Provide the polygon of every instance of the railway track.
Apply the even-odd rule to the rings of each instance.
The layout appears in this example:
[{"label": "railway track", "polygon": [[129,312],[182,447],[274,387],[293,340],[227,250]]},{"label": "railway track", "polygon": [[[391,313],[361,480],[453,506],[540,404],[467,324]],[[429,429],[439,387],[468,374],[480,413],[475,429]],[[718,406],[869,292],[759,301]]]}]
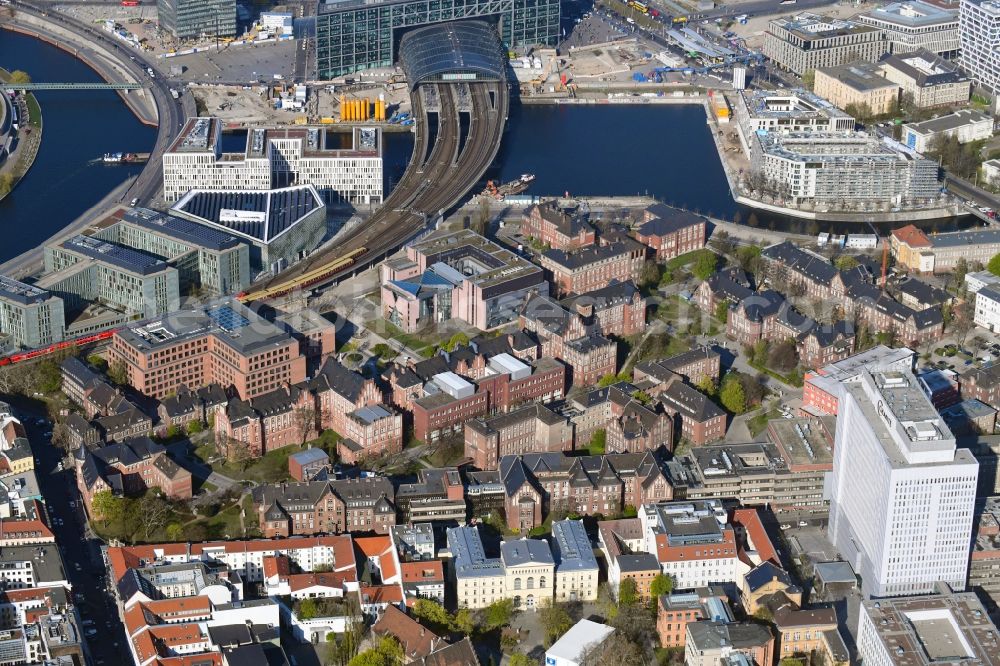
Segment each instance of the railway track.
[{"label": "railway track", "polygon": [[[437,138],[433,146],[429,146],[429,118],[420,94],[414,95],[414,115],[418,120],[416,126],[416,141],[407,171],[383,205],[371,218],[332,247],[322,250],[300,264],[252,289],[241,297],[245,300],[259,300],[280,296],[300,288],[317,288],[334,283],[345,276],[383,259],[425,229],[429,222],[457,203],[480,178],[496,155],[508,113],[509,98],[504,82],[469,84],[473,103],[467,140],[461,144],[460,116],[453,87],[435,83],[440,104]],[[428,146],[432,150],[425,158]]]}]

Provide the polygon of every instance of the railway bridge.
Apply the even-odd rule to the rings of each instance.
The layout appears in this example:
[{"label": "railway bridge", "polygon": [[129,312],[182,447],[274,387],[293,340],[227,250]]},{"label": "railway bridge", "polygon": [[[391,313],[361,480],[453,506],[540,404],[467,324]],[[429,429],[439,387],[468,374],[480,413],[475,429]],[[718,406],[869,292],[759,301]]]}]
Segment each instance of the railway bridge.
[{"label": "railway bridge", "polygon": [[[250,288],[241,298],[246,301],[274,298],[299,289],[321,287],[359,272],[379,262],[434,223],[466,196],[496,157],[510,107],[504,51],[496,30],[486,22],[470,20],[426,26],[405,34],[400,43],[400,60],[411,89],[415,136],[414,149],[405,173],[379,210],[332,246],[321,250],[287,270]],[[431,141],[433,125],[437,131]]]}]

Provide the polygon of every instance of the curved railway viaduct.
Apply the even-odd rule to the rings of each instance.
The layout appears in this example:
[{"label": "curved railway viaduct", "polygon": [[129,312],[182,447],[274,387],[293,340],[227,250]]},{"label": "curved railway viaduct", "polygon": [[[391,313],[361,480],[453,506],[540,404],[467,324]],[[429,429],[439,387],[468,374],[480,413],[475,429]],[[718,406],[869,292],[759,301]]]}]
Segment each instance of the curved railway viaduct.
[{"label": "curved railway viaduct", "polygon": [[[414,149],[405,174],[377,212],[330,247],[322,249],[287,270],[253,287],[243,296],[244,300],[260,300],[280,296],[302,288],[314,288],[334,283],[378,263],[423,231],[464,198],[496,157],[509,109],[509,95],[503,51],[495,28],[480,21],[463,21],[421,28],[406,35],[400,47],[401,61],[411,87],[415,134]],[[461,114],[468,114],[467,132],[463,138]],[[432,143],[431,128],[436,124],[436,132]]]}]

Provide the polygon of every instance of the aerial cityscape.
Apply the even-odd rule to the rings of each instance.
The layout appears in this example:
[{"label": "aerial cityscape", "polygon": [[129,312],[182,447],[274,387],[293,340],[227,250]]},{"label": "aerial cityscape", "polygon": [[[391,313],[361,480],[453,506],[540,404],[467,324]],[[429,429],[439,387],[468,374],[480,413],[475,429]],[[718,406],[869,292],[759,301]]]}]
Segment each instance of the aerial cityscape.
[{"label": "aerial cityscape", "polygon": [[0,666],[1000,666],[1000,99],[1000,1],[974,0],[0,0]]}]

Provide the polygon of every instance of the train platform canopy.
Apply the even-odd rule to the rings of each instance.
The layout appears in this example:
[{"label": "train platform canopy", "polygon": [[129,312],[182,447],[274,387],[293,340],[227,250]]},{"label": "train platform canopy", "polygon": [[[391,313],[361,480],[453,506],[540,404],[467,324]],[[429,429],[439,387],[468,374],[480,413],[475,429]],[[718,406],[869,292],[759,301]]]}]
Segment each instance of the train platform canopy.
[{"label": "train platform canopy", "polygon": [[209,190],[191,190],[172,207],[173,213],[216,228],[223,228],[238,236],[248,240],[269,243],[294,227],[304,218],[325,205],[319,194],[312,185],[306,185],[261,191]]},{"label": "train platform canopy", "polygon": [[437,82],[503,81],[506,74],[504,52],[496,28],[485,21],[463,20],[432,25],[414,30],[405,34],[400,42],[399,58],[411,89],[415,89],[422,82]]}]

